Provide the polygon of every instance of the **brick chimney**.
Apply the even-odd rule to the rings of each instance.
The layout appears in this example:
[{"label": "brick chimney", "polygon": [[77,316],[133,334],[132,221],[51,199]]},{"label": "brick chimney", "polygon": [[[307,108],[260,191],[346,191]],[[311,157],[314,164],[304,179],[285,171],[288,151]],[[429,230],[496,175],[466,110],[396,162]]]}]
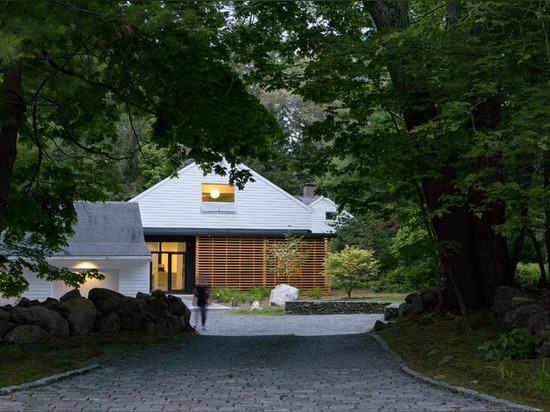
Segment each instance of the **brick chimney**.
[{"label": "brick chimney", "polygon": [[307,197],[311,197],[316,195],[315,194],[316,185],[310,183],[306,183],[304,186],[303,191],[303,196]]}]

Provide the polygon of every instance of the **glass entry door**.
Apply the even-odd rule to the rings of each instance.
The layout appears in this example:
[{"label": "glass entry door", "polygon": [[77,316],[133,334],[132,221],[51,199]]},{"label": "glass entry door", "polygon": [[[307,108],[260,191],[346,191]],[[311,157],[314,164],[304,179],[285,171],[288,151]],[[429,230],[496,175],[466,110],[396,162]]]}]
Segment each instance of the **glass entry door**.
[{"label": "glass entry door", "polygon": [[152,253],[151,282],[151,290],[159,290],[167,292],[180,291],[184,291],[186,287],[185,280],[185,268],[186,246],[185,242],[147,242],[148,246]]},{"label": "glass entry door", "polygon": [[177,254],[173,253],[168,254],[170,260],[169,283],[169,291],[181,291],[185,289],[185,253],[179,253]]}]

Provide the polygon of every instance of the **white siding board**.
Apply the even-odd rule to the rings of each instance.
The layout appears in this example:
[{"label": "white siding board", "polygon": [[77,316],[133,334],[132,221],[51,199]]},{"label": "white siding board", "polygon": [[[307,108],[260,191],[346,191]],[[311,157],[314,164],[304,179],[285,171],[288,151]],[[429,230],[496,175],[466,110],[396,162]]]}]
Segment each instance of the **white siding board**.
[{"label": "white siding board", "polygon": [[[150,259],[138,258],[111,259],[87,257],[75,257],[77,258],[49,259],[49,263],[58,267],[66,267],[73,271],[83,270],[75,267],[85,261],[90,263],[89,268],[95,268],[101,273],[105,275],[105,280],[100,280],[91,279],[80,288],[82,296],[87,297],[89,290],[95,287],[104,288],[116,291],[126,296],[135,297],[138,292],[149,293]],[[21,296],[28,299],[43,301],[50,297],[58,299],[72,289],[60,281],[51,282],[38,278],[34,273],[27,271],[23,275],[29,282],[29,289]],[[18,299],[0,299],[0,305],[18,301]]]},{"label": "white siding board", "polygon": [[312,231],[316,233],[334,233],[335,229],[329,224],[334,221],[326,221],[326,212],[337,212],[337,208],[334,202],[324,197],[321,197],[309,206],[314,210],[312,217]]},{"label": "white siding board", "polygon": [[29,300],[44,300],[52,294],[52,283],[44,279],[38,278],[35,273],[25,270],[24,275],[25,279],[29,282],[29,287],[27,291],[22,295]]},{"label": "white siding board", "polygon": [[120,265],[119,286],[119,292],[126,296],[136,297],[138,292],[146,293],[150,292],[150,262],[137,262],[126,262]]},{"label": "white siding board", "polygon": [[[119,277],[118,270],[114,269],[109,270],[101,269],[100,272],[105,275],[105,279],[101,280],[91,279],[79,288],[81,296],[87,298],[90,290],[94,288],[104,288],[119,292]],[[72,289],[60,281],[52,282],[52,292],[50,296],[56,299],[60,298]]]},{"label": "white siding board", "polygon": [[218,229],[311,230],[311,223],[312,209],[256,173],[252,171],[255,181],[247,183],[244,189],[235,191],[236,212],[201,212],[201,193],[202,183],[216,183],[227,184],[229,179],[213,174],[205,176],[195,163],[181,170],[178,178],[166,179],[140,195],[130,200],[139,202],[142,219],[143,228],[191,228],[206,229],[213,228]]}]

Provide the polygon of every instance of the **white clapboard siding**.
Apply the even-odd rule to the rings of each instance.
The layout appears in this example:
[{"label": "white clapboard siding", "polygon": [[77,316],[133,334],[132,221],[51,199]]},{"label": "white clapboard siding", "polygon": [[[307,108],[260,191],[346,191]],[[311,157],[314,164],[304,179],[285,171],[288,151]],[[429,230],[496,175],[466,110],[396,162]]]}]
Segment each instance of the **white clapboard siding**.
[{"label": "white clapboard siding", "polygon": [[[92,279],[85,283],[80,289],[82,297],[87,297],[91,288],[105,288],[116,291],[126,296],[135,297],[138,292],[149,293],[150,259],[138,258],[134,257],[125,259],[116,258],[112,259],[80,257],[76,259],[48,259],[49,263],[58,267],[65,267],[72,271],[76,271],[95,268],[101,273],[105,275],[105,279],[100,281]],[[37,278],[34,273],[27,272],[23,275],[29,282],[29,288],[23,295],[26,299],[43,301],[49,297],[58,299],[72,289],[60,281],[50,282],[44,279]]]},{"label": "white clapboard siding", "polygon": [[119,292],[125,296],[136,297],[138,292],[149,293],[150,289],[150,260],[148,261],[131,261],[120,265],[119,286]]},{"label": "white clapboard siding", "polygon": [[44,300],[51,295],[52,283],[45,280],[37,277],[35,273],[29,272],[26,268],[23,274],[25,278],[29,283],[29,287],[27,291],[22,295],[29,300]]},{"label": "white clapboard siding", "polygon": [[242,191],[235,187],[235,212],[203,212],[201,199],[202,183],[228,184],[228,178],[212,174],[205,176],[199,167],[194,163],[180,170],[177,178],[167,178],[129,201],[139,203],[143,228],[198,228],[266,230],[311,230],[311,219],[313,212],[311,208],[251,170],[255,182],[248,182]]},{"label": "white clapboard siding", "polygon": [[315,233],[335,233],[335,228],[331,224],[335,222],[332,220],[327,220],[327,213],[337,213],[337,208],[335,203],[331,200],[325,197],[320,197],[309,205],[313,210],[312,219],[312,231]]}]

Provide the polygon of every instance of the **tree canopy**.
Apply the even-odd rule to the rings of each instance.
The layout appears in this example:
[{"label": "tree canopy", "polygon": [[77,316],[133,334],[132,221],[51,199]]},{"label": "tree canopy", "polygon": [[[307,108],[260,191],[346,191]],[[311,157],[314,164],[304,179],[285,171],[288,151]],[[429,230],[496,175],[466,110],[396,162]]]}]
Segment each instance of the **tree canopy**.
[{"label": "tree canopy", "polygon": [[[283,109],[274,108],[287,134],[295,137],[299,128],[300,147],[315,149],[299,158],[311,164],[304,176],[324,176],[324,189],[338,204],[355,213],[387,210],[387,204],[414,204],[424,223],[427,240],[439,255],[448,308],[490,307],[497,285],[510,284],[526,238],[532,240],[541,268],[550,251],[550,144],[548,114],[550,59],[550,4],[546,0],[511,2],[485,1],[221,2],[127,2],[36,0],[30,8],[26,2],[4,2],[0,8],[0,80],[0,231],[8,248],[19,246],[26,239],[48,251],[62,246],[74,220],[74,200],[103,200],[114,184],[109,164],[151,142],[166,151],[168,170],[175,171],[182,161],[191,157],[208,167],[225,157],[232,165],[243,159],[269,159],[288,148],[278,124],[256,97],[265,91],[301,96]],[[141,120],[149,126],[144,139],[120,152],[118,126],[122,118],[132,136]],[[324,112],[292,123],[285,118],[305,101]],[[249,176],[229,171],[232,181],[242,184]],[[21,278],[12,277],[12,291],[21,290]],[[6,272],[8,261],[2,259],[0,270]]]},{"label": "tree canopy", "polygon": [[[449,307],[479,308],[491,306],[497,284],[512,284],[517,257],[515,253],[522,240],[522,233],[541,223],[550,229],[548,199],[548,76],[550,72],[549,5],[547,1],[502,2],[498,1],[365,1],[357,2],[239,2],[240,25],[235,29],[237,55],[241,63],[254,62],[248,79],[271,89],[284,88],[326,107],[324,120],[314,123],[305,131],[308,138],[326,143],[312,168],[316,173],[342,177],[335,185],[326,187],[336,202],[354,212],[368,210],[391,197],[415,199],[437,246],[446,283],[446,301]],[[251,42],[257,36],[261,41]]]},{"label": "tree canopy", "polygon": [[[48,279],[65,279],[66,274],[44,269],[45,257],[65,245],[76,217],[73,205],[76,200],[105,200],[110,192],[117,190],[110,165],[116,160],[137,153],[143,144],[152,143],[167,150],[165,161],[173,174],[184,160],[190,158],[219,173],[229,173],[231,181],[240,186],[251,176],[232,167],[246,156],[271,159],[277,154],[271,144],[282,136],[279,125],[255,97],[249,94],[230,64],[230,54],[220,37],[226,25],[227,10],[217,2],[130,2],[82,0],[4,1],[0,6],[0,231],[4,247],[0,253],[0,292],[13,297],[27,288],[21,272],[25,266]],[[144,142],[138,140],[123,153],[118,149],[120,120],[125,121],[131,136],[138,121],[146,121],[151,127]],[[225,158],[232,170],[224,170],[216,163]],[[16,261],[7,259],[11,253],[21,257]]]}]

